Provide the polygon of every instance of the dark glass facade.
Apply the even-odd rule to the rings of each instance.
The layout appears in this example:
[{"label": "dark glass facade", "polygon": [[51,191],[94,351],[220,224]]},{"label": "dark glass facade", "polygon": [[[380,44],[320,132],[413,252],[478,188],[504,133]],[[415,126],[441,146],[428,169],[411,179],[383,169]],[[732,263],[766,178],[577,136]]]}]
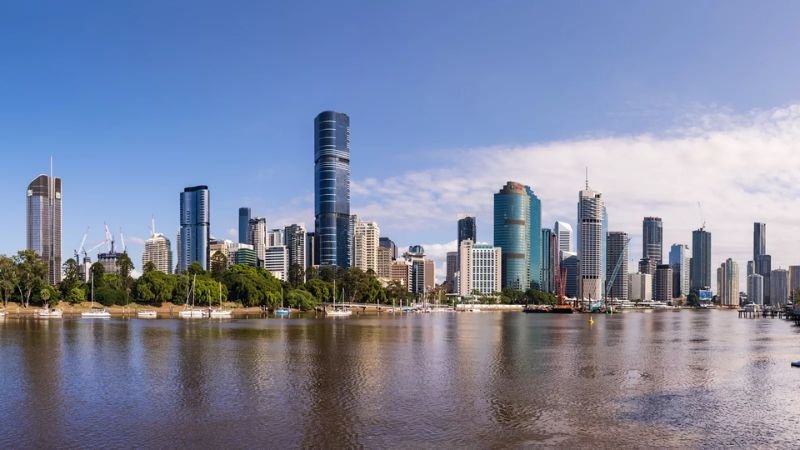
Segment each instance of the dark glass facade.
[{"label": "dark glass facade", "polygon": [[248,244],[248,236],[249,222],[251,218],[251,209],[247,207],[240,207],[239,210],[238,233],[238,239],[239,243]]},{"label": "dark glass facade", "polygon": [[390,250],[391,259],[393,260],[397,259],[397,247],[395,243],[390,238],[386,237],[379,237],[379,247],[386,248]]},{"label": "dark glass facade", "polygon": [[645,217],[643,221],[643,258],[648,258],[652,260],[657,264],[661,264],[663,256],[663,230],[662,219],[658,217]]},{"label": "dark glass facade", "polygon": [[180,241],[179,268],[182,273],[194,262],[198,262],[205,271],[209,269],[210,217],[210,194],[207,186],[187,187],[180,195]]},{"label": "dark glass facade", "polygon": [[530,229],[529,272],[529,279],[530,287],[542,290],[542,249],[541,200],[534,193],[532,188],[525,186],[526,191],[529,197],[530,207],[530,212],[529,225]]},{"label": "dark glass facade", "polygon": [[350,248],[348,244],[350,237],[350,119],[346,114],[332,111],[324,111],[315,118],[314,129],[315,161],[315,245],[317,246],[320,265],[335,265],[347,268],[350,264]]},{"label": "dark glass facade", "polygon": [[530,223],[530,199],[526,187],[520,183],[508,182],[498,193],[494,194],[494,245],[502,249],[502,264],[501,268],[502,276],[501,285],[503,289],[511,288],[525,291],[530,285],[530,279],[529,275],[530,267],[531,230]]},{"label": "dark glass facade", "polygon": [[710,288],[711,284],[711,233],[702,228],[692,232],[692,254],[690,284],[691,284],[691,291],[696,293],[700,290]]}]

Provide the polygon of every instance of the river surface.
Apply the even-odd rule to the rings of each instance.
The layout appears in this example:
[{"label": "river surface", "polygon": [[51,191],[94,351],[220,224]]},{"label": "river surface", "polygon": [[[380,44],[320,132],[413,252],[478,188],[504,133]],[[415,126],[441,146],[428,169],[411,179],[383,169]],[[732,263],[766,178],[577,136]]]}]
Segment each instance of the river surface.
[{"label": "river surface", "polygon": [[520,313],[444,313],[323,319],[177,320],[5,319],[0,322],[0,448],[127,448],[131,447],[254,448],[348,448],[449,448],[554,446],[563,447],[690,447],[757,446],[797,448],[800,431],[800,369],[790,369],[790,361],[800,359],[800,329],[779,319],[738,319],[736,311],[681,311],[595,316],[591,325],[587,315],[528,315]]}]

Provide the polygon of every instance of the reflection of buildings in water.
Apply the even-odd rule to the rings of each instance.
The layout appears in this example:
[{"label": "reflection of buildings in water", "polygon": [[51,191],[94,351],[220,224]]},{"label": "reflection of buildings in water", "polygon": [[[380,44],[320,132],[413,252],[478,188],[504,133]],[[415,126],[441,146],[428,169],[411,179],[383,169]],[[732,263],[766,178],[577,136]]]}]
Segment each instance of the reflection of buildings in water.
[{"label": "reflection of buildings in water", "polygon": [[57,436],[64,432],[64,421],[70,412],[63,395],[63,386],[65,374],[64,356],[70,346],[64,344],[64,327],[76,325],[66,324],[61,319],[52,321],[48,320],[22,320],[17,322],[18,326],[3,330],[15,335],[11,340],[3,339],[3,345],[7,350],[10,342],[16,342],[24,372],[16,374],[26,415],[21,417],[14,417],[14,423],[5,423],[4,426],[24,427],[17,432],[40,439],[39,447],[48,447],[48,436]]}]

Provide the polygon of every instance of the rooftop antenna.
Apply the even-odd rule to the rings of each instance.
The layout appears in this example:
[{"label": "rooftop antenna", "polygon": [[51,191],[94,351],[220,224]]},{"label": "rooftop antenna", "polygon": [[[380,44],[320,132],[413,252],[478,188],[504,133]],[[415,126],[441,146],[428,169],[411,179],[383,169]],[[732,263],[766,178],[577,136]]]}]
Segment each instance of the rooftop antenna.
[{"label": "rooftop antenna", "polygon": [[155,226],[155,222],[154,215],[152,215],[151,218],[151,237],[154,237],[156,233]]},{"label": "rooftop antenna", "polygon": [[586,171],[586,175],[585,182],[586,190],[589,190],[588,175],[588,165],[585,169]]}]

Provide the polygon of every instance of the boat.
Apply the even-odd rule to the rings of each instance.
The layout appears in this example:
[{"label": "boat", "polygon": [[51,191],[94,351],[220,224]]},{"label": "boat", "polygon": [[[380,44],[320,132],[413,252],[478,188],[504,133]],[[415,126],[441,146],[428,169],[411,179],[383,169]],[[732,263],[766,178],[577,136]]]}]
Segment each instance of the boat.
[{"label": "boat", "polygon": [[0,318],[2,318],[6,317],[6,312],[4,311],[0,311]]},{"label": "boat", "polygon": [[59,309],[46,308],[42,308],[35,311],[34,313],[36,317],[43,318],[61,318],[63,315],[63,311]]},{"label": "boat", "polygon": [[549,313],[550,311],[549,307],[546,305],[527,305],[523,310],[524,313]]},{"label": "boat", "polygon": [[325,315],[329,317],[347,317],[352,315],[352,310],[343,306],[336,307],[335,283],[334,279],[334,288],[333,309],[331,310],[325,309]]},{"label": "boat", "polygon": [[[188,319],[195,318],[204,318],[208,317],[208,310],[202,309],[196,309],[194,305],[194,288],[196,280],[196,275],[194,275],[192,283],[189,288],[189,292],[187,295],[187,305],[184,310],[179,312],[179,317]],[[189,304],[189,297],[191,297],[191,304]]]},{"label": "boat", "polygon": [[567,304],[562,304],[564,305],[556,305],[556,306],[552,308],[551,312],[553,313],[566,314],[570,314],[574,313],[574,309],[571,305]]},{"label": "boat", "polygon": [[220,308],[218,309],[209,308],[209,316],[212,318],[232,318],[232,310],[226,310],[223,308],[221,294],[221,282],[218,282],[219,286],[219,300]]},{"label": "boat", "polygon": [[90,300],[91,302],[90,311],[80,313],[82,318],[110,318],[111,314],[104,308],[94,308],[94,293],[93,274],[91,280],[91,295]]},{"label": "boat", "polygon": [[274,312],[275,316],[289,316],[290,312],[289,308],[285,307],[285,299],[283,291],[283,288],[281,288],[282,303],[281,307],[277,308]]},{"label": "boat", "polygon": [[800,361],[793,361],[795,362],[791,362],[791,366],[793,367],[797,367],[800,368]]},{"label": "boat", "polygon": [[137,312],[137,317],[140,318],[146,319],[153,318],[157,318],[157,312],[154,310],[143,310]]}]

